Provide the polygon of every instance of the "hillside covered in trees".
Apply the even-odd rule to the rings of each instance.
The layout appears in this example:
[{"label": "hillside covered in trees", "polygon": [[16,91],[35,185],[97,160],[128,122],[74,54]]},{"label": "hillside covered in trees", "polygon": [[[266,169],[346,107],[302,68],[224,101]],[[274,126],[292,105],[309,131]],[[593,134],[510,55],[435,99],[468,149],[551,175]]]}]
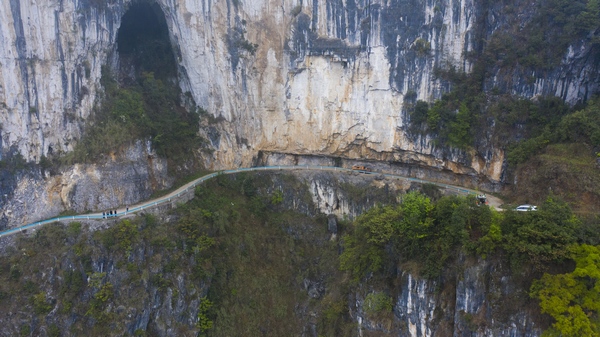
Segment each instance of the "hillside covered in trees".
[{"label": "hillside covered in trees", "polygon": [[[223,176],[197,188],[195,199],[166,215],[150,215],[121,220],[104,229],[95,223],[50,224],[4,248],[0,261],[0,318],[2,334],[63,336],[70,335],[206,336],[289,335],[352,336],[361,331],[364,336],[404,332],[415,321],[407,311],[406,293],[416,281],[428,290],[422,294],[436,305],[433,317],[423,313],[428,332],[441,336],[461,328],[462,334],[504,331],[505,327],[516,323],[526,336],[537,336],[543,328],[569,336],[598,334],[598,245],[600,237],[596,224],[581,221],[559,197],[549,197],[537,212],[495,211],[469,197],[443,195],[433,185],[413,186],[410,192],[392,192],[372,186],[374,180],[358,186],[368,194],[340,183],[334,176],[320,177],[337,188],[353,205],[376,200],[378,204],[355,219],[333,220],[314,208],[305,176],[263,173]],[[484,304],[473,312],[461,310],[461,278],[480,280],[466,288],[485,297]],[[520,326],[514,315],[529,317],[531,326]],[[473,268],[479,271],[476,276],[469,276]]]}]

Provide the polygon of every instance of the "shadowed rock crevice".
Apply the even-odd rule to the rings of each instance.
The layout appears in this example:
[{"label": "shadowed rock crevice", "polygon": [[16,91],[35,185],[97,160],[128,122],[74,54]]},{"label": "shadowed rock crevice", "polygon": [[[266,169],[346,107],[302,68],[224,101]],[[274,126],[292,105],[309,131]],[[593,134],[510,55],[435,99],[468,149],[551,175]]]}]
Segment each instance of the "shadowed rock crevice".
[{"label": "shadowed rock crevice", "polygon": [[156,78],[162,80],[172,80],[177,78],[177,68],[172,47],[169,36],[169,31],[163,11],[157,3],[138,2],[131,5],[127,12],[123,15],[117,38],[117,42],[119,58],[119,81],[127,86],[139,78],[142,72],[153,72]]}]

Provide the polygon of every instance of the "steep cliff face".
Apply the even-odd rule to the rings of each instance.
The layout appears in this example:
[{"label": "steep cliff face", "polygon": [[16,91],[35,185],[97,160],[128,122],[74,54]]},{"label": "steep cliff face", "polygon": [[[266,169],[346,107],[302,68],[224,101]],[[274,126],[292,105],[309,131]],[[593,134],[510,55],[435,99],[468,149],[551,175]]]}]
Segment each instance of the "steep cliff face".
[{"label": "steep cliff face", "polygon": [[[184,92],[190,92],[198,104],[220,119],[217,126],[205,129],[217,151],[205,159],[208,166],[216,168],[248,165],[259,150],[296,154],[319,154],[401,161],[407,156],[419,157],[419,164],[430,167],[437,161],[446,161],[442,168],[463,174],[482,175],[496,181],[501,179],[503,151],[492,147],[481,153],[439,149],[429,137],[409,137],[406,130],[407,116],[402,112],[406,95],[431,102],[450,87],[434,76],[434,68],[453,68],[470,72],[473,65],[468,56],[481,50],[482,41],[517,18],[526,23],[532,12],[524,0],[511,15],[502,3],[476,3],[470,0],[365,2],[352,0],[299,2],[245,1],[205,2],[159,0],[179,66],[180,84]],[[81,133],[83,122],[90,115],[98,90],[101,64],[118,64],[117,36],[123,15],[129,7],[129,1],[61,1],[42,6],[17,0],[10,0],[0,7],[0,37],[5,47],[0,53],[0,95],[2,152],[17,148],[27,160],[39,160],[41,156],[58,151],[69,151]],[[521,96],[557,95],[572,103],[586,99],[598,86],[597,65],[590,56],[594,49],[584,43],[574,43],[557,68],[541,73],[528,73],[524,70],[498,68],[486,87],[501,87]]]},{"label": "steep cliff face", "polygon": [[[158,336],[193,336],[208,326],[208,336],[382,336],[539,336],[541,331],[537,309],[520,282],[500,259],[480,259],[460,255],[446,266],[442,275],[432,281],[417,276],[419,268],[408,264],[394,266],[382,281],[380,274],[366,277],[355,283],[348,283],[349,276],[339,271],[343,236],[350,229],[346,218],[358,215],[375,203],[394,204],[408,187],[369,175],[336,174],[300,171],[291,172],[225,175],[207,182],[196,191],[196,198],[169,215],[145,215],[122,222],[107,220],[45,226],[26,238],[2,238],[0,250],[0,334],[13,336],[26,329],[33,335],[43,335],[55,330],[66,336],[80,335],[103,336],[145,333]],[[389,309],[383,314],[372,314],[365,300],[372,293],[383,293],[390,301]],[[212,302],[213,307],[200,304],[207,298]],[[273,198],[277,191],[282,192],[280,200]]]},{"label": "steep cliff face", "polygon": [[72,149],[75,141],[81,134],[83,122],[91,114],[99,82],[101,65],[107,62],[107,52],[113,48],[120,15],[118,11],[99,11],[91,8],[89,1],[74,2],[68,1],[52,2],[45,5],[17,0],[2,3],[0,10],[0,39],[5,47],[0,52],[0,118],[3,153],[14,147],[28,160],[39,160],[41,156]]},{"label": "steep cliff face", "polygon": [[149,198],[154,191],[170,187],[174,179],[168,176],[166,161],[157,156],[152,149],[149,141],[140,141],[125,150],[122,156],[109,158],[97,164],[76,164],[60,174],[50,175],[47,171],[32,170],[14,177],[13,186],[6,187],[3,192],[7,193],[0,209],[0,228],[11,228],[55,216],[64,211],[83,213],[91,211],[104,211],[127,205]]},{"label": "steep cliff face", "polygon": [[528,294],[517,286],[513,277],[500,264],[484,260],[473,262],[462,261],[467,264],[457,276],[445,275],[442,281],[433,282],[418,278],[403,270],[397,280],[399,286],[396,290],[399,295],[394,298],[392,324],[385,324],[385,320],[370,318],[366,312],[364,295],[356,294],[354,305],[354,314],[364,335],[369,335],[384,332],[393,335],[416,337],[423,336],[541,336],[542,330],[532,318],[532,308],[528,308],[527,298]]}]

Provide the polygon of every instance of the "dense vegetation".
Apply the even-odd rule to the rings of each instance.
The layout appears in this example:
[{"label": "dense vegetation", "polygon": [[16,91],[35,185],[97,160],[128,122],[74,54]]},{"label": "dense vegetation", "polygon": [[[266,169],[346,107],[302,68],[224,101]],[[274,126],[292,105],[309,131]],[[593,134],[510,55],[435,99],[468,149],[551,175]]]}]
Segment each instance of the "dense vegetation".
[{"label": "dense vegetation", "polygon": [[536,280],[531,287],[531,295],[540,300],[541,311],[552,316],[555,321],[550,329],[544,332],[546,336],[576,337],[581,336],[600,336],[600,246],[584,245],[571,245],[570,256],[576,263],[575,271],[569,273],[552,275],[545,273],[540,280]]},{"label": "dense vegetation", "polygon": [[513,180],[519,183],[505,189],[505,194],[515,203],[539,203],[550,192],[559,195],[573,207],[574,211],[583,219],[588,219],[592,221],[595,216],[598,223],[600,212],[600,174],[598,156],[590,152],[590,147],[580,143],[567,143],[565,144],[550,144],[527,160],[516,167]]},{"label": "dense vegetation", "polygon": [[513,145],[509,150],[508,155],[508,161],[515,165],[524,162],[539,152],[550,144],[565,143],[579,143],[594,149],[598,149],[600,154],[600,99],[596,98],[590,102],[586,108],[565,115],[559,120],[553,123],[547,123],[541,122],[537,125],[545,126],[538,131],[531,134],[530,138]]},{"label": "dense vegetation", "polygon": [[73,152],[66,155],[65,159],[68,163],[95,161],[102,155],[117,151],[137,140],[144,139],[150,139],[157,153],[176,163],[184,162],[187,156],[191,157],[191,150],[200,148],[202,141],[197,132],[199,125],[199,111],[189,112],[179,104],[180,93],[176,86],[165,84],[162,80],[155,78],[153,73],[142,73],[139,83],[126,87],[120,87],[106,68],[102,83],[105,90],[105,99],[92,122],[88,124],[85,135],[77,144]]},{"label": "dense vegetation", "polygon": [[[35,334],[42,330],[51,331],[53,336],[72,334],[105,335],[109,330],[132,335],[152,335],[169,325],[181,335],[232,336],[262,335],[281,336],[296,335],[310,327],[323,336],[344,336],[356,334],[356,326],[350,315],[355,296],[362,299],[365,318],[385,325],[394,324],[393,312],[400,269],[438,282],[442,290],[464,267],[463,256],[502,260],[520,282],[521,294],[511,299],[511,306],[536,304],[527,295],[530,286],[532,298],[540,301],[540,310],[554,317],[557,323],[551,328],[568,336],[597,330],[598,247],[600,233],[589,228],[576,217],[566,203],[551,197],[534,212],[497,212],[485,206],[478,206],[473,197],[444,196],[430,185],[400,196],[400,203],[391,197],[390,204],[373,207],[351,223],[343,222],[338,229],[344,234],[341,240],[331,240],[325,216],[311,217],[289,211],[288,206],[312,202],[304,197],[308,187],[291,176],[259,174],[221,175],[196,189],[196,198],[172,212],[165,223],[150,215],[119,221],[108,229],[91,232],[79,223],[46,226],[28,238],[23,237],[0,261],[0,312],[14,312],[18,306],[22,335]],[[151,321],[141,324],[139,314],[145,308],[153,308]],[[371,198],[370,194],[361,194],[364,200]],[[474,332],[478,324],[471,322]],[[281,186],[293,187],[291,192]]]},{"label": "dense vegetation", "polygon": [[600,142],[600,122],[598,122],[598,99],[594,98],[586,108],[579,106],[570,109],[559,97],[541,97],[534,101],[503,94],[483,93],[473,75],[468,76],[451,71],[447,72],[439,71],[440,76],[450,79],[456,84],[454,90],[443,95],[441,99],[431,104],[421,101],[407,104],[411,120],[410,131],[416,134],[435,134],[435,141],[441,145],[448,145],[464,149],[474,148],[491,141],[495,144],[507,148],[509,164],[515,165],[525,161],[542,148],[550,143],[567,142],[582,142],[598,148]]},{"label": "dense vegetation", "polygon": [[453,259],[461,252],[475,254],[483,257],[502,249],[511,264],[516,267],[525,264],[542,271],[551,263],[563,261],[569,257],[569,245],[591,238],[577,238],[580,222],[572,213],[568,205],[550,198],[541,206],[539,211],[523,213],[508,211],[503,214],[496,212],[490,208],[478,206],[474,197],[465,197],[452,196],[444,197],[434,203],[423,194],[412,192],[405,196],[401,205],[373,208],[357,219],[350,234],[345,239],[345,250],[341,258],[342,269],[349,270],[353,277],[357,280],[371,273],[383,271],[385,267],[416,259],[423,267],[420,271],[421,275],[428,278],[437,278],[449,259]]},{"label": "dense vegetation", "polygon": [[[565,115],[582,109],[578,107],[571,111],[559,98],[550,97],[532,101],[513,96],[510,88],[512,79],[506,78],[507,88],[487,87],[490,77],[499,75],[501,83],[503,74],[507,75],[535,73],[541,74],[557,67],[571,44],[584,42],[595,47],[600,41],[597,35],[600,24],[600,8],[597,0],[547,0],[537,2],[535,14],[523,25],[522,18],[504,23],[503,29],[498,29],[489,37],[480,36],[476,44],[481,47],[467,55],[474,64],[470,74],[457,72],[454,68],[438,69],[435,75],[441,80],[451,84],[454,89],[432,104],[416,100],[415,92],[406,93],[407,111],[410,117],[410,130],[415,134],[432,134],[438,144],[465,149],[476,147],[483,141],[487,144],[491,130],[493,134],[492,141],[501,146],[511,146],[516,152],[511,155],[511,165],[524,158],[523,152],[531,153],[532,149],[542,147],[541,139],[529,140],[527,144],[521,144],[523,139],[536,138],[543,134],[552,133]],[[514,11],[527,11],[513,4],[505,6],[506,17],[514,17]],[[486,27],[481,27],[480,31],[486,31]],[[484,19],[480,24],[486,24]]]},{"label": "dense vegetation", "polygon": [[550,196],[537,212],[523,212],[508,211],[500,214],[487,207],[478,206],[474,198],[453,196],[443,197],[435,203],[423,194],[412,192],[405,196],[401,205],[373,208],[358,218],[344,239],[344,250],[340,257],[341,269],[349,271],[355,283],[370,277],[384,277],[392,274],[397,265],[416,261],[420,267],[414,271],[427,278],[439,278],[443,271],[446,276],[453,268],[448,266],[461,254],[480,256],[502,256],[515,273],[528,269],[525,273],[531,277],[539,277],[543,271],[564,269],[564,263],[573,259],[577,265],[574,272],[563,274],[545,274],[531,286],[531,295],[540,301],[541,312],[550,314],[556,321],[546,334],[568,336],[591,336],[600,334],[600,246],[587,245],[591,242],[597,243],[600,238],[598,231],[591,237],[567,204]]},{"label": "dense vegetation", "polygon": [[[22,237],[15,248],[0,258],[0,313],[18,312],[18,322],[22,322],[15,333],[39,335],[43,331],[52,331],[51,336],[77,335],[96,336],[119,335],[152,336],[168,327],[181,336],[297,336],[312,319],[312,313],[318,313],[318,319],[312,323],[321,335],[350,335],[355,326],[349,321],[344,288],[331,286],[341,280],[341,273],[337,271],[338,241],[330,241],[326,217],[310,217],[284,210],[281,190],[274,189],[270,176],[240,174],[236,176],[221,176],[196,189],[196,198],[180,207],[169,216],[171,222],[162,223],[150,215],[120,221],[107,229],[91,232],[79,223],[45,226],[30,238]],[[152,312],[150,321],[142,325],[144,312]],[[293,177],[285,176],[284,180],[297,185]]]},{"label": "dense vegetation", "polygon": [[[559,127],[575,110],[568,107],[559,97],[543,97],[533,101],[499,93],[484,93],[480,82],[475,78],[475,74],[468,75],[458,73],[453,70],[447,71],[438,70],[438,75],[455,83],[454,89],[432,104],[421,101],[412,102],[408,99],[407,106],[411,123],[408,130],[414,134],[435,134],[435,142],[440,145],[447,145],[464,149],[477,148],[483,145],[488,146],[490,142],[499,146],[507,147],[510,153],[517,148],[529,148],[523,144],[523,140],[537,137],[550,133]],[[511,165],[517,162],[511,159]],[[511,158],[519,155],[514,153]]]},{"label": "dense vegetation", "polygon": [[[598,0],[544,0],[536,3],[536,11],[531,20],[524,25],[519,22],[511,23],[510,29],[495,32],[488,44],[485,56],[488,62],[498,66],[519,66],[541,70],[549,69],[559,65],[569,46],[577,41],[584,40],[591,44],[599,44],[597,29],[600,25],[600,8]],[[515,9],[508,8],[505,10],[510,11]]]},{"label": "dense vegetation", "polygon": [[[480,36],[479,51],[467,55],[474,64],[469,74],[462,73],[453,68],[437,69],[436,75],[442,82],[451,84],[452,90],[431,104],[416,100],[416,93],[410,91],[405,97],[405,104],[410,121],[408,129],[413,135],[430,136],[435,145],[464,149],[466,154],[476,152],[486,156],[491,147],[504,149],[507,164],[505,180],[519,182],[506,190],[507,197],[515,202],[541,203],[550,189],[565,198],[577,211],[592,214],[600,211],[600,174],[597,169],[600,164],[600,98],[590,97],[588,102],[569,107],[558,97],[537,97],[533,101],[512,95],[512,87],[515,74],[543,74],[556,68],[561,58],[566,55],[569,44],[583,43],[596,49],[599,41],[597,36],[600,20],[597,1],[578,0],[574,1],[548,0],[539,2],[525,25],[519,20],[503,22],[503,27],[487,38]],[[505,10],[511,12],[527,12],[525,8],[506,6]],[[506,87],[490,87],[491,82],[501,86],[506,83]]]}]

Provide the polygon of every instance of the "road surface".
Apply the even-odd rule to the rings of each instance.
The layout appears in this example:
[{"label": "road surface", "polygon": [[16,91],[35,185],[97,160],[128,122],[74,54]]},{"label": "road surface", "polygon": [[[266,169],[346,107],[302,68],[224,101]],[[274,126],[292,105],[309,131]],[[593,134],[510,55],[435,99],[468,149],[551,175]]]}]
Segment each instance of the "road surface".
[{"label": "road surface", "polygon": [[[108,217],[103,216],[103,212],[79,215],[57,217],[32,223],[0,232],[0,238],[22,232],[29,229],[33,229],[46,224],[61,221],[88,220],[96,219],[99,220],[107,220],[119,218],[140,212],[146,209],[153,208],[178,198],[183,194],[194,188],[205,181],[213,178],[221,174],[232,174],[251,171],[288,170],[313,170],[343,172],[358,172],[355,170],[345,168],[325,166],[266,166],[262,167],[242,168],[238,169],[221,171],[209,174],[188,183],[184,185],[172,192],[164,196],[133,205],[128,208],[120,207],[112,209],[117,211],[115,215]],[[367,174],[382,175],[387,178],[406,180],[411,182],[424,183],[431,183],[443,188],[455,191],[460,194],[481,194],[481,192],[461,187],[414,178],[407,177],[379,172],[363,171],[358,171]],[[487,196],[488,204],[499,211],[502,203],[501,199],[491,196]]]}]

